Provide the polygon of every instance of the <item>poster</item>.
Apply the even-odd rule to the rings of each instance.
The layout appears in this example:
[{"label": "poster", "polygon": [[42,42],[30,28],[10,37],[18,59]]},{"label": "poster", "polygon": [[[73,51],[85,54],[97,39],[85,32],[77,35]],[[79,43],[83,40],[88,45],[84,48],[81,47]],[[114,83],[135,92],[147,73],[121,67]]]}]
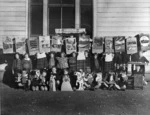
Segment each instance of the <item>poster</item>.
[{"label": "poster", "polygon": [[148,35],[145,34],[143,34],[139,36],[139,40],[142,52],[143,51],[150,50],[150,35],[146,34]]},{"label": "poster", "polygon": [[93,39],[92,52],[93,53],[98,53],[98,54],[103,52],[103,42],[104,38],[102,37],[96,37]]},{"label": "poster", "polygon": [[56,35],[57,36],[53,36],[52,39],[51,47],[51,51],[56,52],[61,52],[62,45],[63,43],[62,36]]},{"label": "poster", "polygon": [[42,52],[46,52],[44,53],[50,52],[50,36],[39,36],[39,51]]},{"label": "poster", "polygon": [[105,50],[106,54],[108,52],[114,52],[113,43],[113,37],[105,37]]},{"label": "poster", "polygon": [[38,38],[37,37],[33,37],[28,40],[28,45],[29,53],[30,55],[34,55],[39,52],[39,45]]},{"label": "poster", "polygon": [[17,52],[21,54],[25,54],[26,52],[26,38],[24,37],[19,37],[15,38],[16,53]]},{"label": "poster", "polygon": [[135,37],[128,37],[126,42],[127,48],[127,54],[132,54],[137,53],[137,38]]},{"label": "poster", "polygon": [[90,36],[84,35],[82,36],[80,36],[79,39],[79,45],[78,43],[79,52],[86,51],[87,50],[88,52],[91,47],[90,38]]},{"label": "poster", "polygon": [[120,36],[114,38],[115,48],[115,52],[124,52],[125,50],[125,37],[122,36],[118,37]]},{"label": "poster", "polygon": [[9,53],[13,53],[14,52],[13,47],[13,42],[14,44],[13,40],[15,40],[14,37],[7,36],[3,38],[3,53],[6,53],[4,54]]},{"label": "poster", "polygon": [[66,43],[66,53],[68,54],[72,54],[70,53],[76,52],[76,48],[77,50],[76,45],[76,38],[72,37],[68,38],[67,37],[65,41]]}]

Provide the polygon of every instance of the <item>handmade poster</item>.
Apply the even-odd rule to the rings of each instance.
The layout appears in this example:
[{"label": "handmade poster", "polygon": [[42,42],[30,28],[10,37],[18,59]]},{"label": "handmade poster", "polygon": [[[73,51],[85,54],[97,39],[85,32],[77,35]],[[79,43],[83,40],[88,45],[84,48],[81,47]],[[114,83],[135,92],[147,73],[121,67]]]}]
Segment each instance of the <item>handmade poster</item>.
[{"label": "handmade poster", "polygon": [[19,37],[15,38],[16,53],[17,52],[21,54],[25,54],[26,52],[26,38],[24,37]]},{"label": "handmade poster", "polygon": [[86,51],[90,50],[91,46],[90,40],[90,36],[84,35],[79,37],[79,42],[78,47],[80,52],[84,51],[88,50]]},{"label": "handmade poster", "polygon": [[51,51],[56,52],[61,52],[61,50],[63,43],[62,36],[56,35],[57,36],[53,36],[52,39],[51,47]]},{"label": "handmade poster", "polygon": [[145,34],[143,34],[139,36],[139,40],[142,52],[143,51],[150,50],[150,35],[146,34],[148,35]]},{"label": "handmade poster", "polygon": [[29,39],[28,42],[28,47],[30,55],[34,55],[39,52],[39,45],[38,38],[36,37],[33,38],[33,37]]},{"label": "handmade poster", "polygon": [[50,52],[50,36],[39,36],[39,51],[42,52]]},{"label": "handmade poster", "polygon": [[76,45],[76,38],[74,37],[69,37],[71,38],[66,38],[65,43],[66,41],[66,53],[68,54],[72,54],[70,53],[76,52],[76,48],[77,50]]},{"label": "handmade poster", "polygon": [[128,37],[126,41],[127,49],[127,54],[132,54],[137,53],[138,49],[137,51],[137,38],[135,37]]},{"label": "handmade poster", "polygon": [[125,50],[125,37],[121,36],[120,37],[118,36],[119,37],[114,37],[114,42],[115,40],[114,44],[115,42],[115,52],[124,52]]},{"label": "handmade poster", "polygon": [[108,52],[114,52],[113,43],[113,37],[105,37],[105,50],[106,54]]},{"label": "handmade poster", "polygon": [[14,41],[13,43],[14,37],[11,37],[7,36],[3,38],[3,53],[6,53],[4,54],[9,53],[13,53],[14,52],[13,47],[13,45]]},{"label": "handmade poster", "polygon": [[99,54],[103,52],[103,42],[104,38],[102,37],[95,37],[93,40],[92,49],[92,53],[98,53]]}]

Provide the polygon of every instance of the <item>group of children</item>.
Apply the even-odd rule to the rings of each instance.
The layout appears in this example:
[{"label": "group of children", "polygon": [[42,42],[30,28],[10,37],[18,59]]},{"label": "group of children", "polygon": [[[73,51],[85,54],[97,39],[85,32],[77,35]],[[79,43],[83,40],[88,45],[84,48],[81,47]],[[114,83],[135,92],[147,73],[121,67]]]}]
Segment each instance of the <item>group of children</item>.
[{"label": "group of children", "polygon": [[[44,53],[37,53],[35,57],[36,57],[36,69],[32,68],[32,62],[28,54],[25,54],[23,60],[20,59],[20,54],[16,53],[14,61],[13,60],[12,72],[15,77],[15,82],[18,88],[22,87],[26,90],[30,90],[35,91],[39,90],[46,91],[74,91],[91,90],[100,89],[98,88],[113,90],[124,90],[126,89],[127,81],[126,69],[123,65],[119,66],[121,65],[116,66],[116,67],[115,71],[111,69],[112,67],[106,69],[103,73],[102,68],[102,58],[98,58],[98,54],[94,54],[93,58],[88,55],[88,51],[86,51],[81,54],[76,55],[78,54],[74,52],[73,51],[72,56],[68,57],[66,55],[64,52],[61,52],[60,56],[56,57],[54,52],[51,52],[48,56]],[[106,65],[110,63],[113,60],[109,58],[113,58],[112,54],[108,53],[109,54],[104,54],[108,56],[107,58],[105,55],[105,60],[108,61]]]}]

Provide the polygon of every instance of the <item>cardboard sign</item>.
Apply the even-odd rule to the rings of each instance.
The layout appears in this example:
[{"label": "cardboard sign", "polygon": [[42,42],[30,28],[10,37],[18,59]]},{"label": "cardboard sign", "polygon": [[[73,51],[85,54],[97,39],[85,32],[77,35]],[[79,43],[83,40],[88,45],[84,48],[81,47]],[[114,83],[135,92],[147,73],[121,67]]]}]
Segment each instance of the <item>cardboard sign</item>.
[{"label": "cardboard sign", "polygon": [[30,55],[34,55],[39,52],[39,42],[37,37],[33,37],[35,38],[30,38],[28,41],[28,45],[29,53]]},{"label": "cardboard sign", "polygon": [[105,50],[106,54],[108,52],[114,52],[113,45],[113,37],[105,37]]},{"label": "cardboard sign", "polygon": [[93,39],[92,52],[93,53],[98,53],[98,54],[103,52],[103,42],[104,38],[102,37],[96,37]]},{"label": "cardboard sign", "polygon": [[85,36],[80,36],[79,39],[79,43],[78,47],[80,52],[84,51],[88,50],[87,51],[91,48],[90,37],[91,36],[83,35]]},{"label": "cardboard sign", "polygon": [[13,49],[13,41],[14,37],[7,36],[3,38],[3,53],[6,53],[4,54],[9,53],[13,53],[14,52]]},{"label": "cardboard sign", "polygon": [[143,34],[139,36],[139,40],[141,47],[142,52],[143,51],[150,50],[150,35],[146,34],[148,35],[145,34]]},{"label": "cardboard sign", "polygon": [[19,38],[21,37],[17,37],[15,40],[16,52],[17,52],[21,54],[25,54],[26,52],[26,38],[25,37]]},{"label": "cardboard sign", "polygon": [[121,37],[116,37],[114,38],[115,44],[115,52],[124,52],[125,50],[125,37],[121,36],[123,37],[119,36]]},{"label": "cardboard sign", "polygon": [[57,36],[53,36],[52,38],[51,51],[56,52],[61,52],[62,45],[63,43],[62,36],[56,35]]},{"label": "cardboard sign", "polygon": [[65,41],[66,43],[66,53],[68,54],[72,54],[70,53],[76,52],[76,48],[77,50],[76,45],[76,38],[72,37],[68,38],[67,37]]},{"label": "cardboard sign", "polygon": [[50,36],[39,36],[39,51],[42,52],[50,52]]},{"label": "cardboard sign", "polygon": [[127,54],[132,54],[137,53],[138,49],[137,51],[137,41],[136,37],[128,37],[126,42],[127,48]]},{"label": "cardboard sign", "polygon": [[62,34],[62,33],[66,34],[75,33],[85,33],[85,31],[86,33],[85,28],[81,28],[77,29],[73,28],[67,28],[65,29],[55,29],[55,33],[58,34]]}]

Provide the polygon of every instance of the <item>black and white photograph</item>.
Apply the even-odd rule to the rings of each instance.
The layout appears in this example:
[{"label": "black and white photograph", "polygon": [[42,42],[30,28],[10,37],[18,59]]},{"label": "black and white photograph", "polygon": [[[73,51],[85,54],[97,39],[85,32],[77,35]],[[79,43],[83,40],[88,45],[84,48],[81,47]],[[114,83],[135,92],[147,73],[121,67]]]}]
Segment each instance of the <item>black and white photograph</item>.
[{"label": "black and white photograph", "polygon": [[150,0],[0,0],[0,115],[150,115]]}]

